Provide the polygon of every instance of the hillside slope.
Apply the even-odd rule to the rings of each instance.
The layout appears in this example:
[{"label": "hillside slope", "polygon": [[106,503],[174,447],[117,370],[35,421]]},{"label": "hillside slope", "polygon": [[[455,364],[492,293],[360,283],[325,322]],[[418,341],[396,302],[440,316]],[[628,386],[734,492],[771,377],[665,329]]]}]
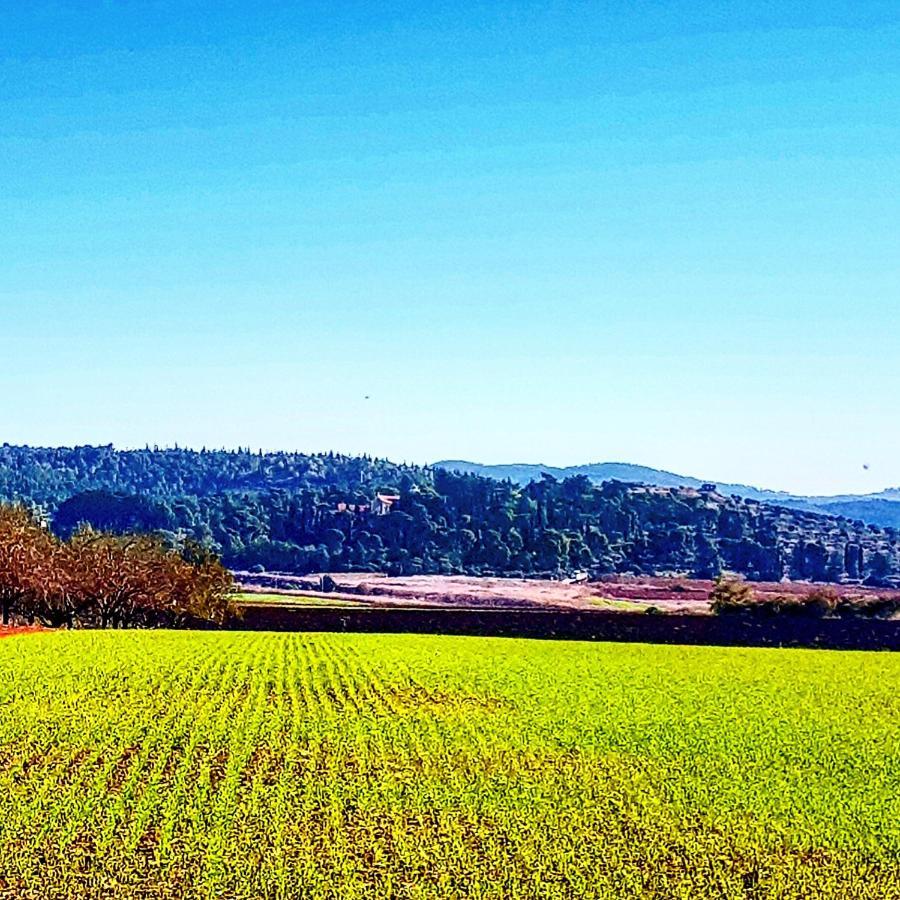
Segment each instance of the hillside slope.
[{"label": "hillside slope", "polygon": [[707,481],[645,466],[615,462],[594,463],[561,468],[536,464],[509,464],[487,465],[459,460],[445,460],[433,464],[437,468],[511,481],[520,485],[539,480],[545,472],[559,479],[583,475],[596,484],[609,480],[666,487],[684,486],[698,488],[707,483],[714,483],[718,491],[727,496],[735,495],[746,498],[806,510],[855,519],[882,527],[900,527],[900,489],[891,489],[870,495],[807,496],[763,489],[743,484]]},{"label": "hillside slope", "polygon": [[899,532],[693,487],[655,487],[608,480],[597,486],[584,474],[561,480],[549,475],[523,485],[438,469],[399,465],[366,457],[230,451],[151,450],[118,451],[111,447],[39,448],[0,446],[0,500],[21,500],[43,506],[57,531],[68,533],[83,523],[114,531],[149,530],[191,537],[214,547],[230,566],[302,573],[317,571],[379,571],[407,575],[425,573],[556,577],[577,572],[683,573],[708,578],[727,568],[767,582],[789,578],[895,584],[900,576]]}]

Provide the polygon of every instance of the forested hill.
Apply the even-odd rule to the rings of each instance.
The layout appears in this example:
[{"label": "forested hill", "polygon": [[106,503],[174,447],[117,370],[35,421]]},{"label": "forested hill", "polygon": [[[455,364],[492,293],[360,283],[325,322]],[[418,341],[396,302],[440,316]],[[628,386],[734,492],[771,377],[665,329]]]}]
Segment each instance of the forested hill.
[{"label": "forested hill", "polygon": [[83,522],[108,530],[150,530],[187,535],[211,544],[231,567],[293,571],[383,570],[400,574],[427,572],[514,575],[626,572],[676,572],[706,577],[728,568],[758,579],[866,580],[883,585],[900,579],[900,534],[896,531],[690,488],[650,487],[611,481],[598,486],[583,476],[560,480],[550,477],[524,485],[437,469],[400,465],[367,457],[173,449],[118,451],[111,447],[35,449],[4,445],[0,450],[0,500],[22,500],[43,506],[57,531],[66,535]]},{"label": "forested hill", "polygon": [[222,493],[278,489],[293,490],[326,486],[348,489],[381,481],[388,483],[407,472],[421,478],[423,470],[364,457],[337,456],[333,454],[265,453],[242,450],[210,450],[166,449],[116,450],[111,445],[68,448],[36,448],[7,445],[0,446],[0,494],[9,497],[17,494],[52,507],[79,492],[98,490],[150,495],[161,498],[176,498],[186,496],[208,497]]},{"label": "forested hill", "polygon": [[879,493],[839,496],[808,496],[764,489],[744,484],[716,482],[711,479],[700,479],[644,466],[618,462],[593,463],[562,468],[528,463],[487,465],[459,460],[446,460],[433,463],[434,467],[511,481],[521,485],[541,479],[546,473],[560,480],[583,474],[596,484],[611,480],[665,487],[701,487],[706,483],[714,483],[718,491],[727,496],[736,495],[749,499],[828,515],[848,517],[882,527],[900,528],[900,489],[889,489]]}]

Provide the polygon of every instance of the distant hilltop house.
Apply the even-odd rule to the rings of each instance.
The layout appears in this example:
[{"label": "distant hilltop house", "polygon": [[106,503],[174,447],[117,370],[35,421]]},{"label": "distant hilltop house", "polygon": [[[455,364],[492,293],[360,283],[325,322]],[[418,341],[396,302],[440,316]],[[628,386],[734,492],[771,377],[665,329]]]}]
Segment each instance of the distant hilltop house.
[{"label": "distant hilltop house", "polygon": [[345,502],[340,502],[336,504],[336,512],[367,513],[371,507],[367,504],[349,504]]},{"label": "distant hilltop house", "polygon": [[400,500],[400,495],[392,494],[387,494],[377,493],[375,500],[372,506],[372,511],[377,515],[386,515],[390,513],[394,503]]},{"label": "distant hilltop house", "polygon": [[390,513],[394,504],[402,498],[397,494],[391,494],[377,493],[372,504],[356,504],[344,502],[338,502],[335,507],[336,511],[340,513],[345,512],[363,514],[369,513],[370,511],[376,515],[382,516]]}]

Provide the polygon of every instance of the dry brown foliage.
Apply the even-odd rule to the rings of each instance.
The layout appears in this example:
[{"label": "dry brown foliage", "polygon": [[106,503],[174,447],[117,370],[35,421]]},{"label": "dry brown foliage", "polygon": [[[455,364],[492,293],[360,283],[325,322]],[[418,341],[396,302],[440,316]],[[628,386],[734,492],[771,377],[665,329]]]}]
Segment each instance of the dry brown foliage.
[{"label": "dry brown foliage", "polygon": [[232,576],[211,552],[193,542],[174,549],[152,535],[114,535],[83,528],[65,542],[53,535],[33,512],[21,506],[0,506],[0,607],[5,625],[11,617],[31,622],[36,620],[53,627],[81,625],[97,627],[154,626],[175,626],[202,622],[223,623],[231,614]]}]

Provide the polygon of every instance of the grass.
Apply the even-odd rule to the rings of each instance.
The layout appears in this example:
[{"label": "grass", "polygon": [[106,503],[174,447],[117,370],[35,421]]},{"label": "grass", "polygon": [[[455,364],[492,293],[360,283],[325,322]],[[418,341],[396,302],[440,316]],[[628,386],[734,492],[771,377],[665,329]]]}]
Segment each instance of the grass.
[{"label": "grass", "polygon": [[0,896],[34,898],[332,898],[433,897],[884,898],[900,896],[900,655],[538,642],[499,639],[414,636],[144,632],[70,632],[15,637],[0,642]]},{"label": "grass", "polygon": [[274,593],[250,592],[237,594],[236,601],[241,604],[246,603],[273,604],[299,606],[350,607],[363,605],[347,599]]},{"label": "grass", "polygon": [[605,610],[625,612],[642,612],[646,610],[649,604],[626,599],[598,596],[589,598],[591,605]]}]

